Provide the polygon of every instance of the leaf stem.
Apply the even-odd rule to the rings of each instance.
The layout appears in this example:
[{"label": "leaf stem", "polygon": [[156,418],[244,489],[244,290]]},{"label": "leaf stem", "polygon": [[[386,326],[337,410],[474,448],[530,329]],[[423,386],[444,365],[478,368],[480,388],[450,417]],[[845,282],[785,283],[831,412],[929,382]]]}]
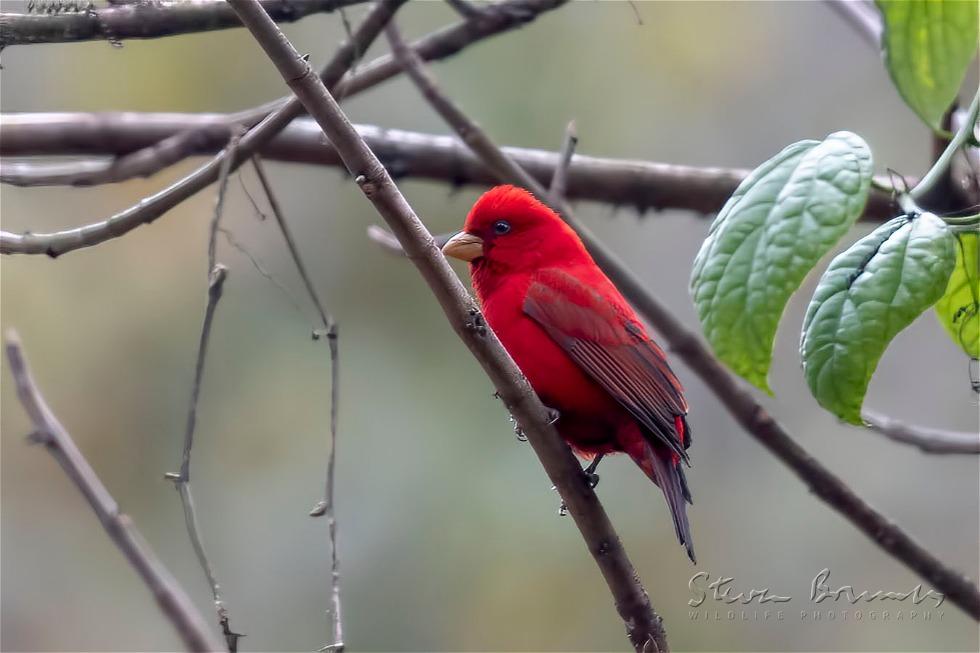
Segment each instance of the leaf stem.
[{"label": "leaf stem", "polygon": [[972,136],[980,114],[980,91],[974,97],[969,109],[967,118],[953,136],[946,148],[923,178],[909,193],[910,197],[916,201],[920,201],[946,173],[957,150],[968,142]]}]

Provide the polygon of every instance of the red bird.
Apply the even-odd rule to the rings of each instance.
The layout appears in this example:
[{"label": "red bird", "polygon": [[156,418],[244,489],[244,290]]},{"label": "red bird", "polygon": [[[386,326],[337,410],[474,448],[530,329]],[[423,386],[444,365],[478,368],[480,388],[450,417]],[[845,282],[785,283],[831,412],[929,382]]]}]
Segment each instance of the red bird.
[{"label": "red bird", "polygon": [[446,255],[469,262],[473,285],[485,318],[545,404],[558,411],[557,430],[578,455],[593,461],[585,471],[596,482],[595,469],[603,455],[624,451],[662,491],[671,512],[676,533],[691,560],[695,561],[685,502],[692,502],[683,469],[691,439],[686,417],[688,409],[681,384],[667,363],[665,353],[652,339],[628,303],[594,261],[574,231],[558,215],[523,189],[500,185],[484,194],[471,209],[463,230],[446,243],[442,250]]}]

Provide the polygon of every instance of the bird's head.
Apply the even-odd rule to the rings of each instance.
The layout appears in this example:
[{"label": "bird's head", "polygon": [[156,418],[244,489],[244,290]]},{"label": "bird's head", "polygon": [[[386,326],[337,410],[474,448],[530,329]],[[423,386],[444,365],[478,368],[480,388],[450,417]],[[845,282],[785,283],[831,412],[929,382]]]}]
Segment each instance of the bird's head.
[{"label": "bird's head", "polygon": [[442,250],[445,255],[469,262],[476,268],[489,267],[498,272],[525,272],[551,266],[589,260],[588,254],[575,232],[552,210],[524,189],[508,185],[494,187],[480,197],[471,210],[465,222],[464,229],[445,244]]}]

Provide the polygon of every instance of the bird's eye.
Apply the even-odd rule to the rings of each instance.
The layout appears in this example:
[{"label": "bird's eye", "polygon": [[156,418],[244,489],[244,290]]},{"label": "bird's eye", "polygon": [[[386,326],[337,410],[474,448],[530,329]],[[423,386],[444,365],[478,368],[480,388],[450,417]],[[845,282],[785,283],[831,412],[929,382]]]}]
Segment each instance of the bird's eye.
[{"label": "bird's eye", "polygon": [[493,228],[494,232],[498,235],[503,235],[509,233],[511,230],[511,226],[509,222],[501,220],[494,223]]}]

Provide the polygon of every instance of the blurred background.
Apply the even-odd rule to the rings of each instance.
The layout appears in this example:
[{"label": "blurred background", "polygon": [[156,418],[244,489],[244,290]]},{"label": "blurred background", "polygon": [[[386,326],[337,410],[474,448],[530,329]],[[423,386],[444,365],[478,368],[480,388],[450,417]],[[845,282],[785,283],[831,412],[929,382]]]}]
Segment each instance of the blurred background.
[{"label": "blurred background", "polygon": [[[365,238],[365,227],[380,220],[355,186],[335,169],[269,163],[268,168],[323,301],[340,323],[341,391],[337,491],[345,639],[351,651],[456,650],[626,650],[629,646],[604,584],[571,519],[557,516],[558,499],[529,446],[518,442],[488,380],[450,329],[428,289],[406,261],[389,256]],[[447,91],[502,144],[558,149],[567,120],[577,120],[581,154],[751,168],[792,142],[848,128],[870,142],[879,173],[890,167],[914,177],[929,166],[930,135],[895,92],[877,55],[823,3],[636,3],[642,25],[627,2],[573,2],[512,33],[490,39],[433,68]],[[221,240],[218,258],[231,268],[210,347],[194,454],[193,485],[203,529],[243,650],[310,651],[326,643],[329,570],[327,523],[306,516],[320,495],[328,445],[328,351],[308,336],[316,318],[274,225],[258,220],[240,185],[260,196],[254,172],[246,166],[230,183],[224,223],[290,294],[258,274],[246,258]],[[627,459],[604,461],[598,491],[678,650],[977,650],[977,625],[948,601],[925,618],[855,619],[852,605],[844,617],[801,618],[814,574],[829,567],[833,587],[905,592],[921,581],[808,492],[800,481],[740,429],[703,384],[679,361],[674,366],[688,390],[694,432],[691,520],[700,563],[693,568],[676,542],[661,495]],[[128,236],[54,260],[39,256],[2,258],[2,326],[18,328],[42,391],[108,487],[210,620],[210,596],[186,536],[178,497],[163,474],[177,469],[206,287],[206,232],[215,192],[210,189]],[[2,644],[3,650],[168,650],[182,647],[152,599],[51,457],[24,442],[30,426],[15,397],[4,360],[2,378]],[[281,96],[285,85],[245,30],[233,30],[149,41],[12,47],[3,53],[2,111],[235,111]],[[802,378],[797,350],[802,313],[816,283],[813,275],[791,302],[778,334],[770,398],[754,393],[802,445],[943,560],[975,579],[978,575],[978,460],[969,456],[931,456],[840,423],[816,406]],[[910,422],[962,430],[978,429],[977,397],[969,388],[967,361],[929,312],[894,341],[875,376],[865,405]],[[687,290],[690,267],[711,221],[688,212],[647,213],[579,202],[577,212],[692,329],[698,325]],[[97,221],[165,186],[200,163],[194,159],[148,180],[90,189],[2,189],[3,229],[46,231]],[[344,103],[353,121],[441,134],[449,132],[405,79],[397,79]],[[793,596],[781,619],[725,614],[729,606],[707,599],[713,617],[691,619],[689,580],[697,572],[734,578],[733,588]],[[400,186],[433,233],[457,229],[479,191],[407,179]],[[323,63],[345,34],[338,15],[317,15],[285,28],[297,48]],[[440,1],[416,1],[399,12],[398,21],[412,38],[458,18]],[[870,229],[863,224],[845,238],[851,243]],[[368,56],[386,50],[382,38]],[[364,7],[347,10],[356,22]]]}]

